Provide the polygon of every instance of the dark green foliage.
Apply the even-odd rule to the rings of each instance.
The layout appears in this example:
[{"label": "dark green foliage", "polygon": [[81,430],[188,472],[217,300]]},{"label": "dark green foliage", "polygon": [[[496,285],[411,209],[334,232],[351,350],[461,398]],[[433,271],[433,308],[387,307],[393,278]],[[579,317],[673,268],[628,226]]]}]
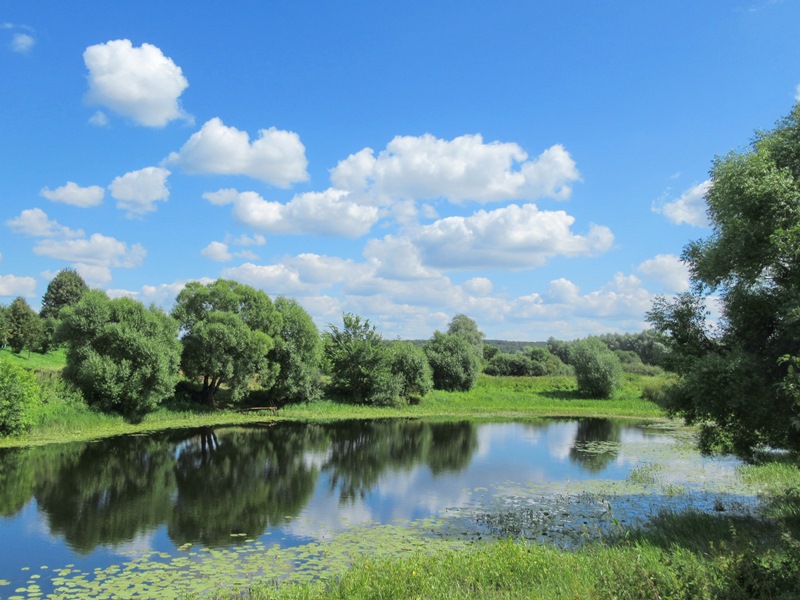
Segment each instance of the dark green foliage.
[{"label": "dark green foliage", "polygon": [[590,338],[573,342],[570,346],[570,362],[574,368],[580,393],[593,398],[609,398],[620,384],[622,371],[619,359],[599,338]]},{"label": "dark green foliage", "polygon": [[467,339],[460,335],[449,335],[436,331],[425,347],[425,353],[433,373],[434,388],[449,391],[467,391],[475,385],[482,366],[482,354],[476,354],[476,349]]},{"label": "dark green foliage", "polygon": [[30,347],[38,335],[38,319],[36,314],[31,308],[23,297],[17,297],[10,305],[7,313],[8,343],[14,353],[20,354],[25,347]]},{"label": "dark green foliage", "polygon": [[451,321],[448,327],[447,335],[459,335],[467,340],[476,350],[481,357],[483,354],[483,344],[484,334],[479,330],[475,321],[464,314],[457,314]]},{"label": "dark green foliage", "polygon": [[366,318],[363,322],[359,316],[347,313],[343,315],[343,329],[329,324],[330,331],[325,334],[325,352],[331,369],[330,391],[341,400],[358,404],[393,405],[401,395],[402,383],[392,370],[392,354],[389,346]]},{"label": "dark green foliage", "polygon": [[667,350],[666,341],[663,335],[654,330],[650,329],[640,333],[612,334],[605,334],[598,336],[612,351],[620,351],[633,352],[639,357],[640,361],[646,365],[659,365]]},{"label": "dark green foliage", "polygon": [[570,364],[569,349],[572,342],[558,340],[552,337],[547,340],[547,348],[551,353],[559,358],[564,364]]},{"label": "dark green foliage", "polygon": [[413,401],[417,401],[429,392],[433,386],[432,372],[423,349],[407,342],[396,342],[391,345],[391,370],[399,379],[401,384],[400,393],[401,397]]},{"label": "dark green foliage", "polygon": [[[663,365],[681,376],[667,395],[670,408],[691,422],[705,423],[704,443],[708,446],[726,442],[739,454],[750,455],[760,444],[800,451],[800,388],[796,387],[794,366],[800,354],[800,158],[800,102],[775,130],[758,133],[750,149],[714,159],[711,174],[712,185],[706,197],[713,235],[686,245],[683,256],[690,269],[694,290],[671,300],[657,299],[647,317],[657,330],[668,337],[668,352]],[[712,294],[718,296],[724,318],[716,327],[707,322],[706,298]]]},{"label": "dark green foliage", "polygon": [[0,359],[0,436],[5,436],[23,433],[34,423],[37,406],[40,402],[40,394],[39,387],[33,374],[7,360]]},{"label": "dark green foliage", "polygon": [[489,362],[487,366],[484,370],[485,374],[496,376],[526,376],[539,375],[544,374],[541,372],[534,372],[534,364],[530,357],[521,353],[512,354],[502,353],[497,353]]},{"label": "dark green foliage", "polygon": [[498,346],[486,343],[483,347],[483,357],[484,361],[488,363],[495,356],[500,353],[500,349]]},{"label": "dark green foliage", "polygon": [[275,402],[279,403],[312,401],[319,398],[321,391],[321,366],[323,346],[320,334],[310,315],[294,300],[282,296],[275,299],[275,308],[282,318],[282,323],[279,331],[275,338],[275,345],[269,354],[269,359],[280,367],[275,381],[269,390]]},{"label": "dark green foliage", "polygon": [[572,372],[571,368],[567,365],[557,356],[548,350],[547,347],[540,346],[526,347],[526,353],[532,362],[531,375],[538,376],[559,376],[570,375]]},{"label": "dark green foliage", "polygon": [[203,379],[202,401],[213,405],[215,394],[223,383],[230,386],[233,400],[242,399],[253,379],[266,388],[272,387],[279,369],[278,364],[270,360],[268,355],[274,346],[274,339],[280,332],[282,320],[268,295],[261,291],[234,281],[219,279],[207,285],[196,282],[189,282],[178,296],[172,314],[180,323],[184,343],[180,365],[187,377]]},{"label": "dark green foliage", "polygon": [[74,305],[79,301],[82,296],[89,288],[81,276],[73,269],[67,269],[60,270],[50,282],[42,299],[42,307],[40,313],[41,318],[59,318],[60,311],[65,307]]},{"label": "dark green foliage", "polygon": [[141,303],[129,298],[109,299],[101,290],[86,292],[79,302],[63,311],[59,337],[67,341],[67,363],[63,375],[81,390],[89,405],[135,417],[154,409],[160,402],[171,396],[178,378],[180,343],[177,338],[178,323],[155,307],[145,308]]},{"label": "dark green foliage", "polygon": [[4,348],[7,343],[10,332],[9,313],[9,308],[0,304],[0,348]]}]

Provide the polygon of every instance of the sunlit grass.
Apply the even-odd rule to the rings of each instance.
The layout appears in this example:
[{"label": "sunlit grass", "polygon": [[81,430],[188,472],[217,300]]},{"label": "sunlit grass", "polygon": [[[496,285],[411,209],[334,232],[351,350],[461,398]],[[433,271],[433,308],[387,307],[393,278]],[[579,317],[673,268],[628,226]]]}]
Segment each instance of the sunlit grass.
[{"label": "sunlit grass", "polygon": [[650,378],[629,374],[624,386],[612,399],[600,400],[583,398],[578,393],[574,377],[480,377],[475,388],[465,392],[433,391],[417,404],[405,404],[393,407],[364,406],[324,400],[282,407],[276,414],[269,412],[242,413],[234,406],[214,411],[195,403],[168,402],[138,422],[131,422],[118,415],[95,411],[70,396],[69,391],[53,382],[57,375],[45,373],[40,376],[40,381],[48,380],[53,388],[48,402],[43,406],[40,423],[22,437],[0,439],[0,447],[90,439],[157,429],[251,423],[279,419],[322,421],[349,419],[410,418],[474,419],[511,419],[545,417],[605,417],[658,419],[664,417],[663,411],[654,403],[641,398],[641,388]]}]

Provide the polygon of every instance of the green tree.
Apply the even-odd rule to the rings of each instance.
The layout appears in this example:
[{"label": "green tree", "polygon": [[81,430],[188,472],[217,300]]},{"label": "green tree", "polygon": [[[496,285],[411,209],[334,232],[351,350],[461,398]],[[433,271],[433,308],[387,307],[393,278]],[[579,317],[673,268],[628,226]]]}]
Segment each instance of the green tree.
[{"label": "green tree", "polygon": [[402,383],[392,370],[391,350],[373,325],[371,326],[368,319],[363,320],[357,315],[346,313],[343,317],[343,325],[342,330],[331,324],[325,335],[325,352],[330,365],[331,373],[330,388],[333,394],[344,400],[358,404],[390,405],[396,403],[401,393]]},{"label": "green tree", "polygon": [[475,385],[482,366],[482,355],[476,354],[475,347],[463,335],[451,335],[435,331],[432,338],[426,343],[424,350],[433,373],[434,388],[449,391],[467,391]]},{"label": "green tree", "polygon": [[620,384],[622,372],[620,360],[601,340],[595,337],[591,337],[586,339],[573,342],[570,346],[570,363],[574,366],[579,392],[593,398],[609,398]]},{"label": "green tree", "polygon": [[40,312],[41,318],[58,318],[62,308],[76,304],[85,292],[89,289],[83,278],[73,269],[67,268],[59,271],[49,284],[42,299],[42,306]]},{"label": "green tree", "polygon": [[12,435],[22,433],[28,429],[35,422],[36,409],[40,400],[39,387],[33,374],[7,360],[0,359],[0,436]]},{"label": "green tree", "polygon": [[[707,212],[713,232],[708,238],[689,243],[682,252],[693,282],[693,291],[671,300],[658,298],[647,317],[657,330],[668,337],[668,352],[663,365],[679,375],[678,382],[667,391],[667,406],[690,421],[703,424],[701,444],[707,448],[720,443],[745,456],[763,444],[800,451],[800,391],[795,384],[796,365],[800,359],[800,166],[800,102],[773,130],[757,133],[749,149],[713,159],[710,186],[706,196]],[[720,303],[724,317],[716,324],[708,323],[707,299],[712,295]]]},{"label": "green tree", "polygon": [[281,296],[275,299],[275,308],[282,318],[282,324],[275,338],[275,345],[269,354],[269,359],[279,366],[278,374],[270,390],[276,401],[281,403],[292,402],[305,402],[318,399],[321,392],[321,365],[323,348],[320,334],[311,317],[295,300]]},{"label": "green tree", "polygon": [[391,345],[390,351],[391,370],[400,381],[400,395],[404,398],[411,401],[417,401],[426,395],[433,387],[432,371],[423,349],[410,342],[396,342]]},{"label": "green tree", "polygon": [[8,329],[8,343],[14,353],[19,354],[26,347],[30,348],[38,333],[37,324],[37,315],[31,308],[25,299],[21,297],[17,297],[11,304],[8,309],[7,317]]},{"label": "green tree", "polygon": [[94,290],[86,293],[76,305],[64,309],[58,336],[67,342],[67,362],[63,375],[81,390],[89,405],[135,417],[153,409],[163,400],[172,395],[178,378],[180,347],[177,322],[155,307],[145,308],[141,303],[129,298],[109,299],[102,291]]},{"label": "green tree", "polygon": [[272,386],[278,371],[277,363],[270,361],[268,355],[274,346],[274,339],[279,333],[282,321],[269,296],[264,292],[234,281],[219,279],[209,284],[191,282],[179,293],[172,314],[179,322],[183,335],[183,350],[180,365],[188,378],[202,378],[203,384],[202,398],[205,403],[213,405],[216,393],[223,383],[229,386],[234,400],[240,399],[254,380],[266,389]]},{"label": "green tree", "polygon": [[4,348],[8,342],[10,331],[9,314],[9,308],[2,305],[0,305],[0,348]]},{"label": "green tree", "polygon": [[533,373],[534,369],[533,362],[530,357],[522,353],[497,353],[489,362],[487,366],[484,370],[487,374],[495,376],[512,376],[519,377],[530,376],[534,374],[544,374],[542,373]]}]

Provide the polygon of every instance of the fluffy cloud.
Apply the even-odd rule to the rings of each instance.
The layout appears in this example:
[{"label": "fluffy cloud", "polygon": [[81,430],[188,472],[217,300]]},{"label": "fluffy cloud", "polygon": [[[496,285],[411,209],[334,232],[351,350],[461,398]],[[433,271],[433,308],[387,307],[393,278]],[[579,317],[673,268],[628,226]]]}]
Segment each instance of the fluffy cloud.
[{"label": "fluffy cloud", "polygon": [[662,285],[662,291],[666,293],[679,293],[688,291],[690,286],[688,269],[685,263],[678,257],[674,255],[662,254],[650,259],[646,260],[639,266],[637,270],[644,275],[653,279]]},{"label": "fluffy cloud", "polygon": [[493,289],[493,284],[488,278],[482,277],[476,277],[466,281],[463,285],[468,292],[479,296],[485,296],[490,294]]},{"label": "fluffy cloud", "polygon": [[469,217],[449,217],[422,227],[413,233],[413,239],[427,265],[443,268],[494,267],[515,268],[534,268],[542,265],[555,255],[568,256],[594,255],[610,250],[614,239],[612,232],[605,226],[591,225],[586,235],[576,235],[570,229],[576,219],[562,211],[540,211],[534,204],[512,205],[489,212],[481,210]]},{"label": "fluffy cloud", "polygon": [[40,191],[41,196],[49,200],[83,208],[97,206],[103,202],[104,194],[104,189],[99,186],[95,186],[81,187],[69,180],[66,185],[50,190],[47,186]]},{"label": "fluffy cloud", "polygon": [[286,204],[266,201],[256,192],[239,192],[233,189],[226,189],[206,194],[202,196],[215,205],[233,204],[233,215],[244,224],[257,229],[282,234],[316,234],[357,238],[367,233],[378,219],[379,213],[376,207],[366,206],[350,201],[348,192],[333,189],[296,195]]},{"label": "fluffy cloud", "polygon": [[148,167],[143,169],[127,173],[122,176],[116,177],[109,187],[111,194],[117,201],[117,207],[127,211],[127,218],[140,216],[156,210],[155,201],[166,201],[169,197],[169,191],[166,181],[171,172],[165,168],[155,167]]},{"label": "fluffy cloud", "polygon": [[101,105],[144,126],[153,127],[163,127],[172,120],[186,118],[179,104],[180,95],[189,85],[180,68],[157,47],[146,43],[134,48],[130,40],[122,39],[88,47],[83,54],[84,61],[89,73],[88,78],[89,88],[87,99],[90,103]]},{"label": "fluffy cloud", "polygon": [[200,252],[201,255],[218,262],[226,262],[232,260],[233,256],[229,251],[227,244],[215,241],[213,241]]},{"label": "fluffy cloud", "polygon": [[24,210],[16,217],[5,222],[15,232],[34,237],[44,237],[79,238],[85,235],[83,230],[73,230],[60,224],[54,220],[49,219],[46,213],[38,208]]},{"label": "fluffy cloud", "polygon": [[667,203],[661,208],[654,208],[655,212],[663,213],[668,220],[675,224],[680,224],[685,223],[695,227],[703,227],[708,226],[705,197],[711,186],[711,181],[707,180],[686,190],[678,199]]},{"label": "fluffy cloud", "polygon": [[31,297],[35,296],[36,280],[30,277],[19,277],[12,275],[0,275],[0,297],[17,297],[15,296]]},{"label": "fluffy cloud", "polygon": [[15,52],[23,54],[27,54],[32,49],[36,42],[36,41],[31,35],[24,33],[15,33],[12,38],[11,45],[11,49]]},{"label": "fluffy cloud", "polygon": [[566,200],[571,194],[570,184],[580,178],[576,165],[568,152],[560,145],[554,145],[532,160],[516,143],[484,143],[481,135],[466,135],[448,141],[426,134],[420,137],[397,136],[376,157],[372,149],[366,148],[340,162],[331,172],[331,181],[335,187],[362,192],[378,197],[382,195],[402,199],[428,199],[445,198],[452,202],[475,201],[484,202],[518,200],[533,200],[544,197]]},{"label": "fluffy cloud", "polygon": [[308,180],[305,148],[296,133],[272,128],[259,131],[258,138],[251,142],[248,133],[226,125],[218,118],[212,118],[199,131],[191,136],[178,153],[171,153],[165,162],[177,166],[188,173],[199,174],[245,175],[282,188],[288,188],[294,183]]},{"label": "fluffy cloud", "polygon": [[89,238],[69,240],[62,240],[44,239],[37,243],[32,251],[37,255],[93,266],[131,268],[140,266],[146,254],[146,250],[138,243],[130,247],[125,243],[108,236],[96,233]]}]

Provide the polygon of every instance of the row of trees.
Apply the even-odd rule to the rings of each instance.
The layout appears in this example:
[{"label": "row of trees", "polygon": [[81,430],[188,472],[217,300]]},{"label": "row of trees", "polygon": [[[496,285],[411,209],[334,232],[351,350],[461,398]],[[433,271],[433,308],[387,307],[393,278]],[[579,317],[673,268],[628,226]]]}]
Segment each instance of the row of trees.
[{"label": "row of trees", "polygon": [[[89,405],[133,416],[143,415],[177,392],[212,406],[223,386],[234,403],[255,389],[275,404],[314,400],[322,395],[323,372],[329,375],[328,393],[348,402],[385,405],[406,401],[417,401],[432,389],[467,390],[474,385],[482,366],[483,336],[474,321],[461,314],[454,318],[446,333],[436,332],[424,349],[404,342],[386,342],[368,320],[346,313],[341,328],[332,324],[322,336],[306,311],[294,300],[279,296],[274,302],[263,292],[237,282],[220,279],[207,285],[191,281],[179,294],[171,314],[128,297],[111,299],[101,290],[90,290],[74,270],[63,270],[49,284],[39,316],[20,297],[0,314],[2,340],[18,353],[24,348],[43,352],[43,346],[64,345],[66,349],[65,379],[78,387]],[[40,342],[45,321],[50,331],[47,344]]]}]

